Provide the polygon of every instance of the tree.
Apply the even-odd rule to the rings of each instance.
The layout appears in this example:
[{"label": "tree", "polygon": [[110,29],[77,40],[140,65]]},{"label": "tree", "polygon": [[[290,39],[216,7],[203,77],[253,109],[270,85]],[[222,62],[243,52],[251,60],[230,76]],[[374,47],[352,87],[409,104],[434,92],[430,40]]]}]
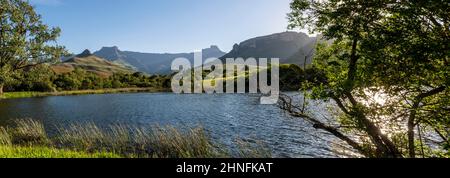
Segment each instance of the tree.
[{"label": "tree", "polygon": [[40,65],[35,67],[23,70],[23,72],[17,73],[10,78],[12,78],[11,82],[6,83],[5,88],[10,91],[33,91],[48,92],[52,92],[56,90],[54,86],[52,81],[55,77],[54,72],[49,69],[50,65]]},{"label": "tree", "polygon": [[311,0],[293,0],[291,7],[292,11],[288,16],[291,28],[308,28],[311,32],[321,33],[326,39],[333,40],[332,45],[324,44],[318,45],[314,66],[322,71],[327,80],[311,88],[311,99],[331,99],[339,109],[337,121],[327,118],[331,122],[327,122],[322,118],[317,118],[297,107],[288,96],[282,97],[280,106],[293,115],[304,118],[312,123],[317,128],[328,131],[367,157],[416,157],[418,152],[423,156],[435,156],[437,150],[433,150],[424,143],[425,132],[440,136],[440,140],[428,139],[428,143],[433,141],[442,146],[448,145],[450,132],[449,75],[450,71],[448,47],[450,39],[449,27],[450,21],[449,4],[443,0],[423,1],[401,1],[383,0],[379,1],[343,0],[316,1]]},{"label": "tree", "polygon": [[61,55],[66,53],[63,47],[56,44],[56,40],[60,33],[60,28],[50,28],[41,21],[41,16],[36,13],[31,5],[27,1],[19,0],[0,0],[0,96],[3,92],[3,86],[11,77],[14,73],[21,72],[25,69],[34,67],[41,64],[59,60]]}]

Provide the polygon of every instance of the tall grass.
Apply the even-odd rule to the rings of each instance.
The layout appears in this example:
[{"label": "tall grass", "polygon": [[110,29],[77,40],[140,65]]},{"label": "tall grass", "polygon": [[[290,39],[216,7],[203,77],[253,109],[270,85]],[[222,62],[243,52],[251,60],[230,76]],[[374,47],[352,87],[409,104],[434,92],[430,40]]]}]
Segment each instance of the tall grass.
[{"label": "tall grass", "polygon": [[0,145],[8,146],[12,145],[11,137],[10,136],[5,128],[1,127],[0,128]]},{"label": "tall grass", "polygon": [[[164,127],[157,126],[148,128],[140,127],[133,127],[122,125],[113,125],[107,128],[101,128],[92,123],[84,124],[73,124],[67,127],[60,127],[55,135],[49,138],[42,123],[31,119],[17,121],[14,127],[5,129],[0,126],[0,146],[6,146],[10,149],[13,148],[26,148],[33,147],[41,149],[43,147],[49,150],[68,150],[77,153],[95,154],[102,153],[108,153],[122,157],[129,158],[219,158],[232,157],[230,151],[225,150],[217,143],[212,141],[204,129],[200,127],[191,129],[178,129],[170,126]],[[254,147],[248,147],[244,146],[238,157],[270,157],[266,152],[262,152]]]},{"label": "tall grass", "polygon": [[48,137],[43,124],[40,122],[30,119],[25,119],[21,120],[17,120],[14,129],[9,129],[9,131],[11,139],[12,144],[21,145],[48,145],[52,142],[51,141]]},{"label": "tall grass", "polygon": [[149,129],[137,127],[131,127],[123,125],[114,125],[106,129],[101,129],[93,123],[81,125],[75,124],[60,130],[58,135],[55,139],[55,144],[59,147],[66,147],[77,150],[82,150],[90,152],[97,151],[106,151],[116,153],[126,157],[162,158],[198,158],[219,157],[226,156],[209,138],[202,128],[189,129],[183,132],[173,127],[153,127]]}]

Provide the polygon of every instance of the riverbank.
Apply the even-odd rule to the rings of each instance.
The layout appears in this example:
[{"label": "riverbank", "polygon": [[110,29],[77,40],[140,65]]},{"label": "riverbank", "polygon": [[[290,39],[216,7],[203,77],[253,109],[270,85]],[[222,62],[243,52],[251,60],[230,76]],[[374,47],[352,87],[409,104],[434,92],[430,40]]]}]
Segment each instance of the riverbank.
[{"label": "riverbank", "polygon": [[17,120],[13,126],[5,128],[0,126],[0,157],[24,157],[28,158],[53,157],[63,158],[68,157],[111,157],[134,158],[197,158],[220,157],[228,155],[218,150],[203,129],[199,128],[189,129],[182,131],[172,127],[162,127],[144,128],[121,125],[113,125],[107,128],[101,128],[94,124],[75,124],[65,127],[59,127],[58,132],[50,136],[46,131],[43,123],[35,120],[27,119]]},{"label": "riverbank", "polygon": [[0,99],[7,99],[26,98],[36,97],[55,96],[61,96],[78,95],[97,94],[101,94],[122,93],[129,93],[150,92],[165,92],[169,91],[168,89],[152,88],[120,88],[116,89],[110,89],[88,90],[79,90],[69,91],[47,92],[6,92],[2,94],[4,95],[0,95]]},{"label": "riverbank", "polygon": [[237,154],[231,152],[230,150],[224,149],[222,144],[213,141],[204,129],[200,127],[191,129],[189,128],[182,129],[168,126],[162,127],[139,127],[120,125],[115,125],[105,128],[101,128],[94,124],[75,124],[65,127],[59,127],[57,133],[50,136],[46,131],[44,126],[41,122],[29,119],[17,120],[13,126],[9,127],[0,127],[0,158],[213,158],[246,157],[254,158],[271,156],[266,150],[256,146],[245,143],[238,143],[239,150]]}]

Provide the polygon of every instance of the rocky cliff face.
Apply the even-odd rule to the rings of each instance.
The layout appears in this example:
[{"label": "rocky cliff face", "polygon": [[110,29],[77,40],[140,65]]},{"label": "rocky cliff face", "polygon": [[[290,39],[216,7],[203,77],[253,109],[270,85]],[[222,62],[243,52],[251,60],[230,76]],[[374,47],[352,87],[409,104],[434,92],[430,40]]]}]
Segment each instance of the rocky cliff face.
[{"label": "rocky cliff face", "polygon": [[[258,37],[247,40],[239,44],[235,44],[230,52],[222,57],[221,59],[242,57],[243,58],[247,58],[251,57],[258,58],[279,58],[281,63],[290,64],[302,64],[303,62],[304,54],[309,53],[314,46],[312,43],[315,43],[316,38],[310,37],[304,33],[290,32],[284,32],[266,36]],[[298,60],[294,59],[298,57]]]},{"label": "rocky cliff face", "polygon": [[108,60],[112,61],[122,59],[126,57],[122,54],[122,53],[117,46],[112,46],[114,47],[104,47],[95,53],[96,56],[99,56]]}]

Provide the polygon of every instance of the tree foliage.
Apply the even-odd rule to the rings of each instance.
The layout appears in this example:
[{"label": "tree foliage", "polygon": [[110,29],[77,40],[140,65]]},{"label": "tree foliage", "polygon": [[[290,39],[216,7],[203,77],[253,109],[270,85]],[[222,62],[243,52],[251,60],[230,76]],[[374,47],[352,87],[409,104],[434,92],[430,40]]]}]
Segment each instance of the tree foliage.
[{"label": "tree foliage", "polygon": [[[314,66],[323,71],[326,81],[315,85],[311,89],[313,99],[331,99],[340,110],[337,123],[327,123],[300,110],[293,106],[289,99],[282,98],[281,106],[292,114],[306,119],[311,122],[318,128],[329,131],[365,156],[372,157],[415,157],[419,154],[423,156],[442,156],[443,149],[448,151],[450,131],[450,96],[449,79],[450,67],[449,63],[450,53],[449,45],[450,39],[450,3],[442,0],[421,1],[417,0],[398,1],[388,0],[373,1],[353,0],[331,0],[325,1],[303,0],[293,0],[291,7],[292,11],[288,16],[291,28],[308,28],[311,32],[320,33],[328,40],[332,40],[331,44],[326,43],[318,45]],[[433,149],[431,145],[440,145],[442,149]]]},{"label": "tree foliage", "polygon": [[31,5],[27,1],[19,0],[0,0],[0,94],[2,93],[4,84],[12,79],[11,77],[17,73],[21,73],[28,69],[44,63],[46,63],[58,60],[62,54],[66,54],[63,47],[56,44],[56,40],[60,33],[60,28],[50,28],[41,21],[41,16],[36,13]]}]

